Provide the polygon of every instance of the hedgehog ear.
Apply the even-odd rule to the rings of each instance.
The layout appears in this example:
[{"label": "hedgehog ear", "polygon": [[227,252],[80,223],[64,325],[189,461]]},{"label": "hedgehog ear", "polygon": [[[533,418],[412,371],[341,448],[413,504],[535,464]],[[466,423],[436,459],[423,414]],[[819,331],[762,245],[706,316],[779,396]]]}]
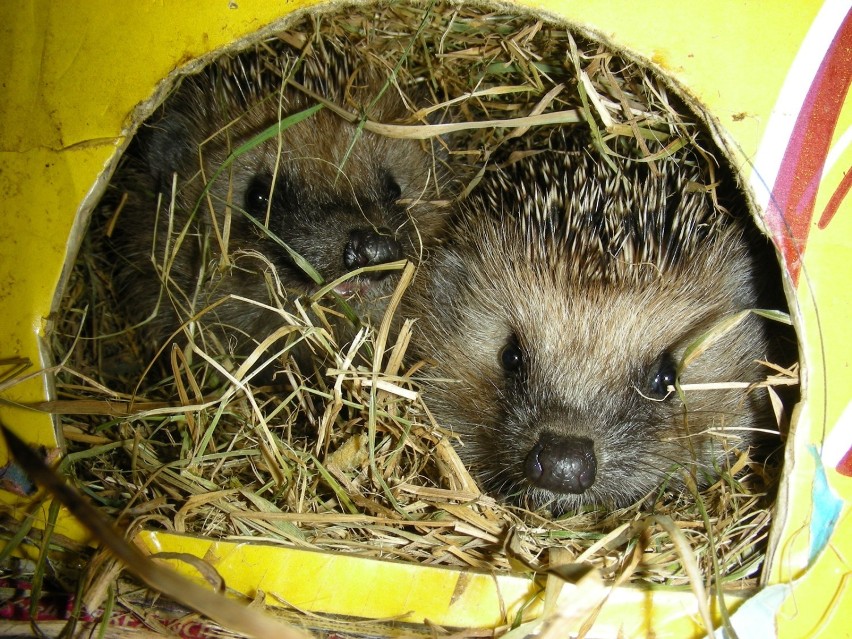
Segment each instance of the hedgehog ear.
[{"label": "hedgehog ear", "polygon": [[161,190],[168,190],[173,174],[184,170],[187,159],[197,157],[192,141],[192,133],[193,126],[188,116],[173,112],[155,119],[139,132],[139,143],[142,157],[147,165],[150,174]]}]

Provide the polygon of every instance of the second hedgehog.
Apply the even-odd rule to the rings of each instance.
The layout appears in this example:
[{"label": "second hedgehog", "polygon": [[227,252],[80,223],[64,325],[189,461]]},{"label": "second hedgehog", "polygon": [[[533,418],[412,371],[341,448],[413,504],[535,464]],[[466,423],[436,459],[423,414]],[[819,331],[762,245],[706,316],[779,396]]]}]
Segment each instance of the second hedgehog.
[{"label": "second hedgehog", "polygon": [[[270,41],[252,51],[216,62],[198,75],[186,79],[144,128],[113,181],[113,205],[124,196],[113,241],[119,293],[133,320],[144,323],[147,339],[157,347],[178,327],[205,326],[201,338],[215,337],[227,350],[242,356],[283,324],[281,310],[293,299],[319,289],[312,267],[326,283],[355,270],[405,258],[416,260],[436,236],[443,220],[439,190],[447,181],[440,159],[418,143],[364,132],[326,108],[289,127],[285,119],[319,104],[302,90],[301,86],[356,113],[363,112],[376,121],[398,121],[409,114],[396,86],[383,87],[388,79],[352,52],[344,53],[319,39],[303,57],[281,41]],[[394,286],[393,278],[376,271],[347,279],[334,290],[356,306],[367,304],[373,312]],[[284,81],[291,76],[301,87],[297,88]]]},{"label": "second hedgehog", "polygon": [[769,343],[761,320],[750,314],[685,367],[681,365],[688,348],[722,321],[759,306],[760,281],[744,218],[719,208],[697,156],[685,151],[651,164],[612,157],[614,167],[585,146],[560,138],[553,148],[526,158],[484,180],[452,222],[451,240],[421,270],[407,297],[406,315],[418,318],[412,343],[413,355],[436,362],[424,383],[423,397],[439,423],[460,437],[459,454],[489,489],[530,506],[550,505],[556,513],[589,505],[625,506],[655,491],[661,484],[681,487],[685,471],[701,482],[717,474],[731,448],[751,441],[750,432],[770,416],[765,391],[719,389],[673,392],[675,383],[758,382]]}]

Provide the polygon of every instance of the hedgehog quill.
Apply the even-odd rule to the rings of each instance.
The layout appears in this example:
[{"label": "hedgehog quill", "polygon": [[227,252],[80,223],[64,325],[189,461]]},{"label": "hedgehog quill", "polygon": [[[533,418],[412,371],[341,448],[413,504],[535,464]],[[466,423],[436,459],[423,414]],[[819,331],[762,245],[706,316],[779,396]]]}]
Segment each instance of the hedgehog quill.
[{"label": "hedgehog quill", "polygon": [[[716,206],[707,173],[701,169],[698,154],[687,150],[651,163],[613,155],[611,166],[586,145],[565,135],[553,135],[553,146],[487,176],[450,222],[449,241],[424,265],[407,297],[405,315],[418,318],[411,352],[435,363],[424,383],[424,398],[438,422],[460,436],[459,454],[488,489],[527,506],[549,505],[556,513],[586,507],[622,507],[653,493],[663,484],[682,488],[685,471],[704,484],[725,462],[727,451],[750,444],[750,432],[771,417],[765,390],[701,390],[680,394],[670,390],[675,383],[757,381],[765,377],[757,360],[766,358],[769,341],[762,320],[751,314],[681,371],[679,365],[688,346],[723,319],[760,306],[761,276],[755,263],[766,242],[750,237],[744,211],[732,212]],[[627,142],[618,150],[630,155]]]}]

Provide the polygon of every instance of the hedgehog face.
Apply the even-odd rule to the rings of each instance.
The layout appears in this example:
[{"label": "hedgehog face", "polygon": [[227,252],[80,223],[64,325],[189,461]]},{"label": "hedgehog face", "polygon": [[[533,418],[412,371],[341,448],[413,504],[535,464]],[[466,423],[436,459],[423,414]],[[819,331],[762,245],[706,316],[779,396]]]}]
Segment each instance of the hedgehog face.
[{"label": "hedgehog face", "polygon": [[[766,340],[761,322],[751,317],[723,336],[684,369],[678,369],[687,348],[718,323],[756,304],[751,259],[738,227],[719,227],[716,236],[706,238],[706,253],[685,245],[677,260],[650,259],[649,250],[612,252],[601,230],[616,228],[596,220],[594,206],[575,216],[574,203],[538,197],[519,205],[499,185],[485,184],[486,193],[455,219],[454,236],[423,268],[408,298],[409,313],[419,319],[412,343],[416,354],[437,363],[424,384],[424,397],[438,422],[461,436],[459,453],[490,490],[529,505],[550,504],[557,512],[589,505],[624,506],[652,493],[662,485],[682,486],[684,473],[691,473],[699,484],[716,475],[732,447],[750,441],[749,432],[768,414],[765,396],[740,389],[669,392],[674,383],[757,382],[761,376],[755,360],[766,357]],[[496,201],[504,212],[497,215],[487,213]],[[559,178],[564,173],[535,164]],[[559,227],[567,215],[574,228]]]},{"label": "hedgehog face", "polygon": [[461,436],[460,454],[491,491],[538,505],[551,502],[560,511],[587,505],[624,506],[652,492],[663,483],[681,487],[684,472],[694,474],[699,484],[716,474],[732,447],[750,439],[748,433],[761,419],[764,397],[741,389],[673,392],[668,388],[676,384],[759,380],[759,369],[753,360],[766,356],[762,328],[754,318],[743,322],[682,371],[677,369],[686,348],[714,325],[737,312],[735,304],[719,296],[712,279],[725,273],[696,272],[697,283],[661,274],[658,283],[642,287],[593,286],[577,287],[542,276],[516,255],[497,266],[487,259],[503,247],[475,245],[468,251],[443,255],[422,273],[427,282],[440,285],[440,294],[425,293],[415,347],[438,363],[424,385],[424,396],[438,422]]},{"label": "hedgehog face", "polygon": [[[257,252],[267,259],[261,269],[273,266],[286,287],[298,293],[310,291],[317,286],[290,251],[306,261],[327,282],[355,269],[403,259],[419,260],[423,238],[435,235],[443,217],[437,207],[422,198],[434,196],[431,157],[415,142],[385,138],[368,132],[362,134],[330,112],[321,112],[240,155],[227,170],[222,172],[208,187],[204,222],[211,231],[214,223],[224,227],[226,216],[230,215],[230,236],[227,250],[236,255]],[[237,122],[236,132],[225,132],[208,140],[203,148],[204,174],[213,175],[226,159],[228,149],[243,143],[272,123],[258,116],[245,123]],[[393,279],[382,277],[386,271],[346,281],[337,291],[375,298],[390,292]],[[180,193],[180,202],[185,208],[205,199],[202,182],[198,181]],[[240,276],[242,295],[264,300],[262,276],[252,280],[259,290],[253,292],[251,279]],[[196,136],[202,140],[210,134],[204,130]]]}]

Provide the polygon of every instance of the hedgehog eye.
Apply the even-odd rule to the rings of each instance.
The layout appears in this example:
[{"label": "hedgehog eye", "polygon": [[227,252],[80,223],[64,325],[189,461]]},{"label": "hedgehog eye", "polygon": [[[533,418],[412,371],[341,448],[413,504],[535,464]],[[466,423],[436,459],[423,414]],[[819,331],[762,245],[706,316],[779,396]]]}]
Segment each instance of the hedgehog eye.
[{"label": "hedgehog eye", "polygon": [[515,372],[521,369],[523,365],[523,354],[521,349],[513,337],[502,349],[499,355],[502,368],[508,372]]},{"label": "hedgehog eye", "polygon": [[271,183],[268,178],[261,176],[255,176],[252,180],[244,196],[244,210],[255,217],[260,217],[265,215],[269,207]]},{"label": "hedgehog eye", "polygon": [[385,179],[385,195],[387,202],[393,203],[399,200],[402,196],[402,191],[401,187],[395,178],[388,172]]},{"label": "hedgehog eye", "polygon": [[669,394],[668,387],[676,385],[677,379],[677,370],[674,361],[669,353],[664,353],[658,360],[656,364],[656,369],[650,381],[650,393],[653,397],[662,399],[668,397]]}]

